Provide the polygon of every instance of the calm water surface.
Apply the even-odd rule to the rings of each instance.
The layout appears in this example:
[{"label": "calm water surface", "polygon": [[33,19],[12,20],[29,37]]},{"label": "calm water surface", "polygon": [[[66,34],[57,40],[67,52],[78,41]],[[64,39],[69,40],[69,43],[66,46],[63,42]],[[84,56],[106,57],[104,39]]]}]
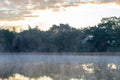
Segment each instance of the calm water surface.
[{"label": "calm water surface", "polygon": [[0,76],[3,77],[9,77],[9,76],[14,74],[17,73],[30,77],[48,76],[52,78],[54,80],[116,80],[120,79],[120,69],[119,71],[120,63],[120,56],[89,56],[65,55],[0,55]]}]

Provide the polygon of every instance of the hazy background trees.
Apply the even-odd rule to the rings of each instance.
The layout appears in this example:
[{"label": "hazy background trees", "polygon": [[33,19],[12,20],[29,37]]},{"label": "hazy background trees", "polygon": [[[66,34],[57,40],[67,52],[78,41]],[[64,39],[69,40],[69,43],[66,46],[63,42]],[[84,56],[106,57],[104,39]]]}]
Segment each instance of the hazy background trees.
[{"label": "hazy background trees", "polygon": [[19,33],[14,32],[7,30],[0,30],[0,52],[119,52],[120,50],[120,18],[115,17],[112,17],[108,18],[104,18],[100,21],[102,22],[94,26],[88,27],[82,28],[84,29],[79,29],[73,28],[67,24],[54,25],[47,31],[42,31],[36,27],[37,28],[29,28],[29,30],[24,30]]}]

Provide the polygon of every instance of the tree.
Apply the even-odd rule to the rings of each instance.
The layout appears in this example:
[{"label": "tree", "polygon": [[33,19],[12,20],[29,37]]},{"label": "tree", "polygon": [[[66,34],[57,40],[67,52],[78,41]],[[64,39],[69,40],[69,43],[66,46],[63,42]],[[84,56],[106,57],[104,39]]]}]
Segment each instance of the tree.
[{"label": "tree", "polygon": [[95,50],[94,51],[104,52],[109,51],[110,46],[111,47],[116,48],[116,46],[118,43],[116,40],[117,37],[115,35],[119,33],[116,33],[116,30],[119,28],[118,23],[120,22],[119,18],[113,17],[110,18],[104,18],[100,21],[102,22],[100,23],[96,26],[88,28],[89,33],[87,34],[90,34],[86,37],[92,36],[89,40],[88,38],[88,42],[92,44]]},{"label": "tree", "polygon": [[13,47],[12,44],[16,33],[15,32],[11,32],[8,30],[0,30],[0,51],[3,52],[9,52],[13,51]]}]

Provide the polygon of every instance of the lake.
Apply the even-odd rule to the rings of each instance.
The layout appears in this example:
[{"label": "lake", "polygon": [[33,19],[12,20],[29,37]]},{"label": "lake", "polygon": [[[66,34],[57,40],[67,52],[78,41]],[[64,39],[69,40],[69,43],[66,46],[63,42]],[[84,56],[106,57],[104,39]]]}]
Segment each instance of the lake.
[{"label": "lake", "polygon": [[[23,75],[30,78],[36,78],[41,77],[41,78],[46,76],[52,80],[119,80],[120,78],[120,68],[119,70],[120,64],[120,56],[110,56],[100,55],[102,56],[95,55],[89,56],[91,55],[83,55],[85,56],[79,55],[24,55],[26,54],[18,55],[14,54],[12,55],[6,54],[8,55],[0,55],[0,77],[3,78],[9,78],[9,76]],[[45,79],[41,79],[39,80],[43,80]]]}]

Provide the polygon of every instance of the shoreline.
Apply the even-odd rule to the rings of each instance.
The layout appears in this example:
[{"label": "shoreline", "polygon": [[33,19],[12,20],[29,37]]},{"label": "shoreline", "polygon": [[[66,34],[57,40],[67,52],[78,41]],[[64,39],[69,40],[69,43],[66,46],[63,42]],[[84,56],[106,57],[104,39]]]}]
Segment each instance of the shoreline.
[{"label": "shoreline", "polygon": [[120,56],[120,52],[0,52],[0,55],[61,55],[59,56],[65,55],[67,56],[68,54],[68,56],[71,55],[75,56],[73,55],[78,56]]}]

